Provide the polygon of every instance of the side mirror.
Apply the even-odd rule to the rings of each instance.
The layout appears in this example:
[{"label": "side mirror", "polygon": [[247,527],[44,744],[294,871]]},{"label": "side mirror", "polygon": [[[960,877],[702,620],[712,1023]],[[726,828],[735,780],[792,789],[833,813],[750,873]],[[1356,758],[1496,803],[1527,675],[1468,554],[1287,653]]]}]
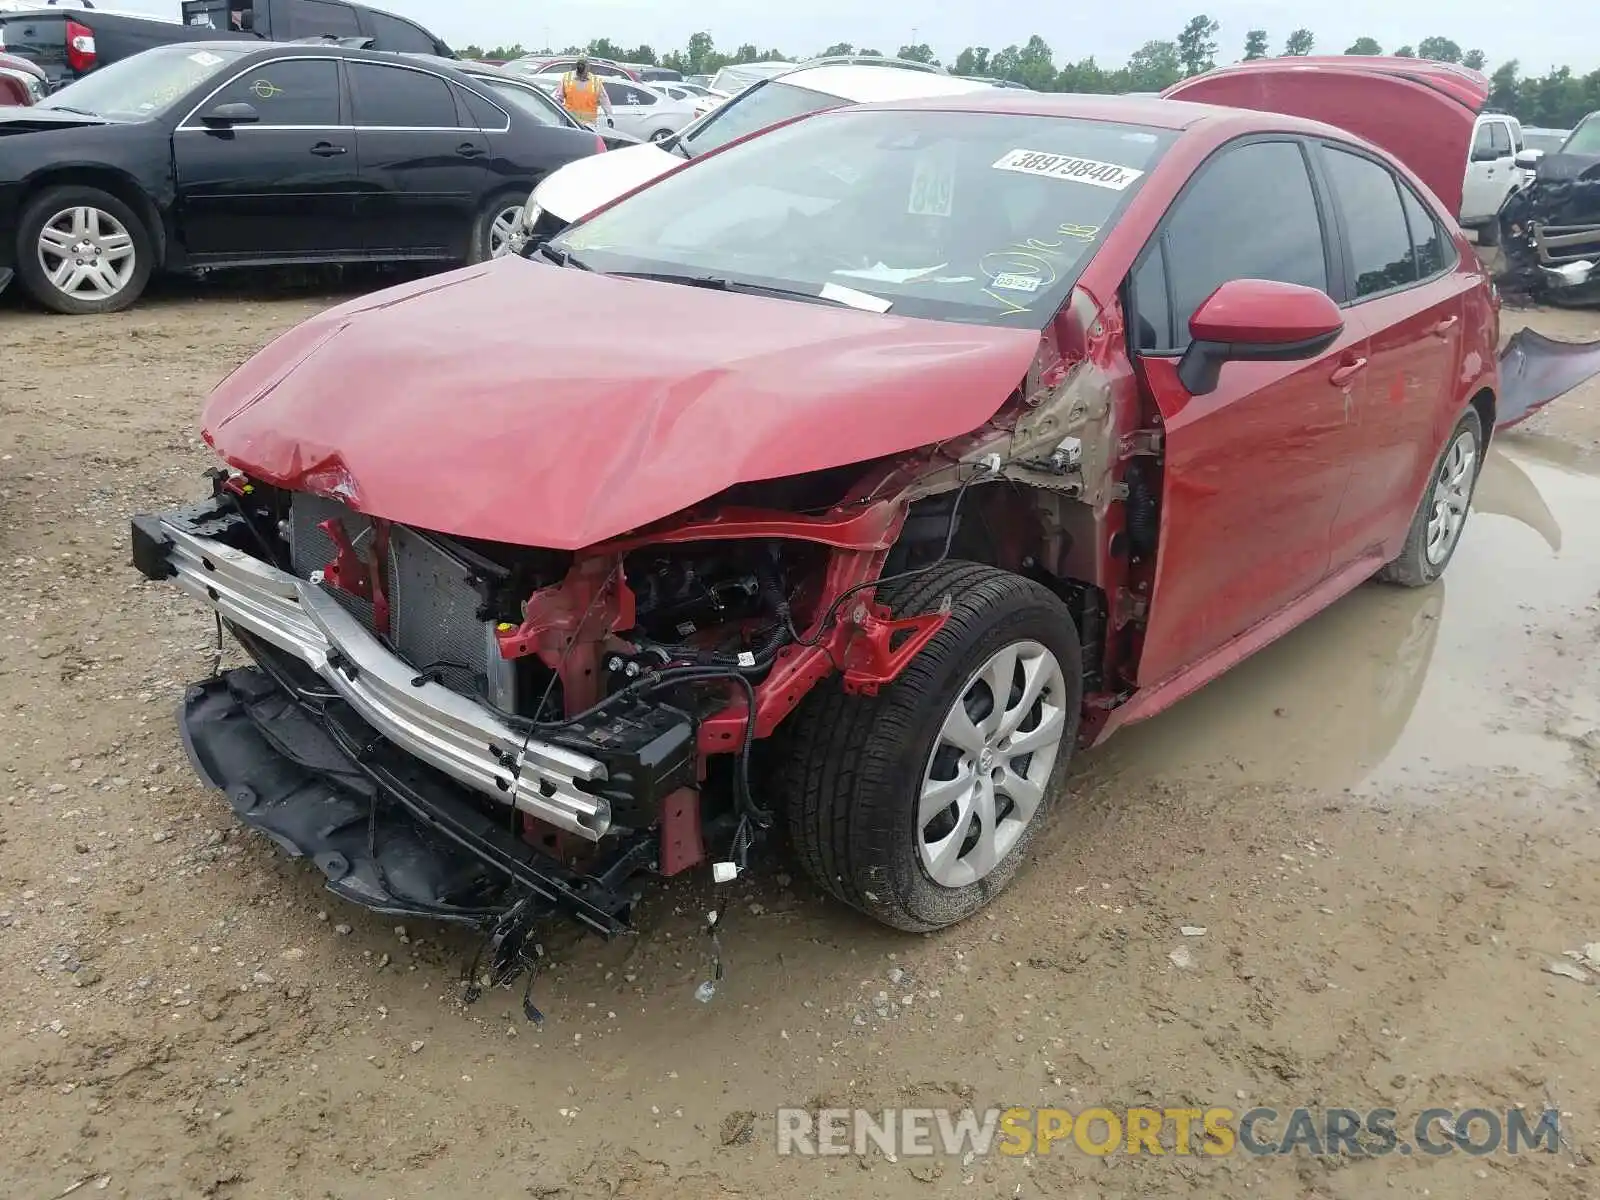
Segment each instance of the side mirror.
[{"label": "side mirror", "polygon": [[1539,161],[1543,155],[1543,151],[1536,149],[1525,149],[1517,154],[1514,160],[1516,167],[1525,170],[1536,170]]},{"label": "side mirror", "polygon": [[221,129],[229,129],[242,124],[251,124],[260,121],[259,113],[252,105],[242,102],[235,102],[218,105],[201,114],[200,119],[208,128]]},{"label": "side mirror", "polygon": [[1327,350],[1344,330],[1343,316],[1331,298],[1321,291],[1299,285],[1253,279],[1226,281],[1201,304],[1189,321],[1191,341],[1178,366],[1178,378],[1191,395],[1202,396],[1217,390],[1222,365],[1229,361],[1297,361],[1313,359]]}]

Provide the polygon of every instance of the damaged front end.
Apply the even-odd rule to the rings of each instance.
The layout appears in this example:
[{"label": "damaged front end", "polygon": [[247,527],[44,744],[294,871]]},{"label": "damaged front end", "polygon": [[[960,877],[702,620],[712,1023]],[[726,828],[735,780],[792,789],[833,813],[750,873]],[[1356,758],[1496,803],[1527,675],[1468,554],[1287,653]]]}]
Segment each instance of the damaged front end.
[{"label": "damaged front end", "polygon": [[1506,264],[1499,284],[1507,291],[1527,295],[1534,300],[1567,306],[1600,305],[1600,156],[1560,153],[1540,157],[1534,182],[1508,198],[1500,213],[1501,238]]},{"label": "damaged front end", "polygon": [[[811,517],[773,508],[727,509],[580,552],[542,550],[450,537],[366,516],[332,498],[278,489],[236,473],[215,472],[213,496],[199,505],[133,519],[133,563],[150,580],[168,580],[209,606],[254,662],[191,685],[179,709],[184,744],[201,777],[225,795],[240,820],[320,869],[336,895],[384,914],[461,922],[494,933],[501,975],[526,964],[520,947],[534,918],[559,913],[606,937],[626,931],[645,876],[672,876],[715,860],[718,879],[735,876],[772,816],[756,802],[750,779],[750,743],[769,734],[819,679],[838,671],[847,690],[870,691],[890,681],[945,623],[941,613],[897,621],[869,595],[905,519],[894,469],[854,468],[889,496]],[[796,482],[795,487],[839,487],[838,477]],[[791,497],[802,511],[821,495]]]}]

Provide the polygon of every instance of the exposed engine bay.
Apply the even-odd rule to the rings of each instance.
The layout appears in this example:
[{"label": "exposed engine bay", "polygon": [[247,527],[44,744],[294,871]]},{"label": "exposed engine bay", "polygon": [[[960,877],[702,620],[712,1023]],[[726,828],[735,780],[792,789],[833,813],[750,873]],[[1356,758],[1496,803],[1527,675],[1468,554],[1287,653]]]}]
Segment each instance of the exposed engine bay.
[{"label": "exposed engine bay", "polygon": [[1600,157],[1588,154],[1556,153],[1540,157],[1533,183],[1509,196],[1500,213],[1500,239],[1507,262],[1499,283],[1508,292],[1525,294],[1533,300],[1567,306],[1600,305]]}]

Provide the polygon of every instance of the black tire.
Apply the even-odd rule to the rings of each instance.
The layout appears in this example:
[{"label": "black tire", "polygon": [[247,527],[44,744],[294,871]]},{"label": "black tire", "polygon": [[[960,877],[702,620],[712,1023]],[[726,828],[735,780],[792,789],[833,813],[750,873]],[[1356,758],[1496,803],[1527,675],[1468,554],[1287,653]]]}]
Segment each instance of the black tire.
[{"label": "black tire", "polygon": [[671,137],[674,131],[669,129],[658,129],[650,134],[648,140],[652,143],[659,143]]},{"label": "black tire", "polygon": [[[1470,436],[1473,458],[1471,477],[1467,482],[1467,501],[1469,505],[1483,461],[1484,440],[1481,422],[1476,410],[1469,407],[1457,422],[1431,469],[1426,489],[1415,513],[1404,545],[1399,555],[1379,571],[1376,577],[1379,581],[1410,587],[1426,587],[1442,576],[1460,543],[1462,528],[1458,528],[1443,557],[1436,562],[1430,559],[1428,551],[1430,517],[1446,488],[1444,476],[1451,451],[1463,436]],[[1463,511],[1460,525],[1465,526],[1467,514]]]},{"label": "black tire", "polygon": [[518,190],[505,190],[491,197],[485,204],[474,221],[469,248],[468,264],[476,264],[489,260],[493,255],[493,224],[500,214],[514,208],[520,209],[525,205],[529,192]]},{"label": "black tire", "polygon": [[[136,302],[147,286],[154,264],[155,253],[152,237],[143,220],[128,205],[114,195],[92,186],[71,185],[46,189],[25,206],[16,229],[15,259],[18,278],[31,298],[44,307],[68,315],[94,315],[122,311]],[[76,208],[95,209],[120,223],[131,242],[134,262],[125,283],[113,294],[102,298],[69,293],[52,282],[40,261],[39,242],[46,225],[63,211]]]},{"label": "black tire", "polygon": [[1478,228],[1477,235],[1477,244],[1484,248],[1495,248],[1501,243],[1499,218],[1495,217]]},{"label": "black tire", "polygon": [[[803,869],[824,891],[890,927],[916,932],[932,931],[968,918],[988,904],[1011,881],[1046,816],[1076,742],[1083,695],[1079,636],[1065,604],[1040,584],[1002,570],[967,562],[948,562],[926,574],[880,588],[879,597],[898,617],[933,612],[947,596],[952,606],[949,622],[896,680],[874,697],[845,695],[836,678],[817,687],[794,716],[775,778],[795,850]],[[922,863],[917,813],[921,786],[944,719],[981,666],[1009,643],[1035,641],[1053,653],[1064,679],[1065,730],[1042,800],[1014,844],[989,873],[962,888],[936,884]]]}]

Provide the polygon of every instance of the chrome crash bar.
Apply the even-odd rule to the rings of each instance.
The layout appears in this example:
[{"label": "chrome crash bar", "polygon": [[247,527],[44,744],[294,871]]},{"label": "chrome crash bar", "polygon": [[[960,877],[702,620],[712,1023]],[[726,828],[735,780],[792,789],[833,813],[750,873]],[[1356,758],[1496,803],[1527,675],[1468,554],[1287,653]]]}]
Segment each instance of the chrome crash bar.
[{"label": "chrome crash bar", "polygon": [[221,542],[192,534],[163,519],[160,532],[170,543],[167,558],[179,588],[216,610],[224,619],[302,660],[387,740],[464,785],[563,830],[594,842],[605,835],[612,819],[608,800],[584,793],[581,783],[606,779],[605,765],[584,755],[527,737],[482,705],[430,680],[412,686],[419,675],[322,589]]}]

